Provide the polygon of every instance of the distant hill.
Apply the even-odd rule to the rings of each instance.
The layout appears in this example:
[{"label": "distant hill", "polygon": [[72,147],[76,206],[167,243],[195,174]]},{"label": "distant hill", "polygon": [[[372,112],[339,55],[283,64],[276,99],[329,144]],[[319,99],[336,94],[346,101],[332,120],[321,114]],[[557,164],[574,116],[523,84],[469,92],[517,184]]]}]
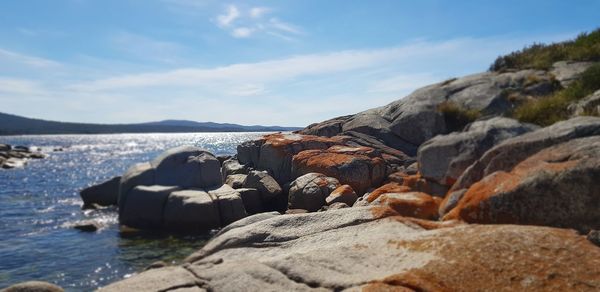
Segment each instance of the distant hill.
[{"label": "distant hill", "polygon": [[291,131],[301,129],[297,127],[263,126],[257,125],[247,126],[235,124],[206,122],[198,122],[183,120],[168,120],[153,122],[133,124],[101,124],[79,123],[49,121],[45,120],[28,118],[4,113],[0,113],[0,135],[42,134],[97,134],[120,133],[149,133],[153,132],[166,133],[199,132],[254,132]]}]

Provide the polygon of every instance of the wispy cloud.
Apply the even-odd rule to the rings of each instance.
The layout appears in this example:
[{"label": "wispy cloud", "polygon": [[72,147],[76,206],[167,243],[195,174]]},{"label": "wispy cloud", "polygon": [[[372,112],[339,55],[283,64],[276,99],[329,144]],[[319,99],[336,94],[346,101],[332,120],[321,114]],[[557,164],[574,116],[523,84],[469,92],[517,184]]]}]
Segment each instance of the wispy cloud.
[{"label": "wispy cloud", "polygon": [[217,22],[220,27],[230,27],[234,21],[240,17],[240,12],[238,8],[234,5],[228,5],[225,13],[217,16]]},{"label": "wispy cloud", "polygon": [[55,67],[60,66],[60,63],[52,60],[34,56],[27,55],[7,50],[0,49],[0,61],[5,61],[18,63],[29,66],[34,67],[42,68]]},{"label": "wispy cloud", "polygon": [[232,36],[236,38],[247,38],[262,33],[288,41],[294,41],[299,36],[305,33],[300,27],[283,21],[275,17],[266,18],[266,16],[273,13],[274,9],[267,7],[259,7],[241,8],[232,4],[226,7],[222,14],[217,15],[216,20],[217,26],[227,31]]},{"label": "wispy cloud", "polygon": [[42,94],[46,92],[38,82],[30,80],[22,79],[10,78],[6,78],[0,77],[0,93],[10,94],[35,95]]},{"label": "wispy cloud", "polygon": [[110,40],[113,46],[118,50],[126,53],[132,56],[148,60],[152,60],[167,63],[174,63],[179,59],[178,56],[184,49],[182,45],[173,42],[158,40],[142,35],[125,32],[119,32],[110,37]]}]

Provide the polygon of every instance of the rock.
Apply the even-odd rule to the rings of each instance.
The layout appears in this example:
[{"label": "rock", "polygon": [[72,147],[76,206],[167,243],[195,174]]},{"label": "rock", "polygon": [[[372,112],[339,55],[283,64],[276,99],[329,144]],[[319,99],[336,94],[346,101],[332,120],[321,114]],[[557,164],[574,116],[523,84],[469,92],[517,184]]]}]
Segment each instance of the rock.
[{"label": "rock", "polygon": [[171,230],[190,231],[203,231],[221,227],[221,219],[219,207],[217,203],[213,202],[213,198],[206,192],[202,190],[181,190],[170,193],[163,212],[164,216],[163,220],[165,227]]},{"label": "rock", "polygon": [[1,168],[3,164],[6,160],[6,158],[0,156],[0,166]]},{"label": "rock", "polygon": [[595,115],[598,116],[600,115],[600,89],[592,94],[573,104],[569,105],[568,110],[575,116]]},{"label": "rock", "polygon": [[572,140],[547,148],[533,155],[506,171],[496,171],[470,187],[454,208],[443,219],[460,219],[470,223],[513,224],[524,224],[541,225],[571,228],[583,231],[600,228],[600,179],[600,135]]},{"label": "rock", "polygon": [[[537,152],[545,148],[567,141],[578,138],[591,136],[600,135],[600,118],[596,117],[577,117],[565,121],[559,122],[551,126],[547,127],[512,138],[506,140],[495,146],[489,150],[478,160],[466,169],[449,191],[450,193],[455,192],[459,195],[463,190],[468,188],[476,182],[496,171],[510,171],[513,167]],[[452,209],[455,206],[445,206],[441,206],[448,210]]]},{"label": "rock", "polygon": [[[515,106],[507,96],[511,95],[528,96],[537,96],[546,95],[555,90],[553,75],[545,71],[525,70],[514,72],[487,72],[450,80],[418,89],[409,95],[385,106],[371,109],[349,116],[312,125],[298,133],[305,134],[344,135],[348,132],[359,132],[382,141],[386,145],[414,157],[419,146],[426,141],[440,134],[447,134],[455,130],[460,130],[462,126],[456,125],[451,113],[444,112],[440,106],[444,104],[452,104],[462,111],[469,111],[482,114],[499,116],[509,113]],[[336,133],[340,127],[341,131]]]},{"label": "rock", "polygon": [[105,182],[95,185],[91,186],[80,191],[80,195],[84,203],[83,208],[87,208],[93,204],[103,206],[118,205],[119,184],[120,186],[121,177],[117,176]]},{"label": "rock", "polygon": [[260,193],[263,200],[269,200],[279,196],[282,192],[281,186],[277,182],[274,178],[269,175],[268,173],[260,171],[250,171],[245,180],[243,184],[243,188],[252,188],[257,189]]},{"label": "rock", "polygon": [[411,217],[423,219],[434,220],[438,219],[438,210],[441,199],[437,197],[433,197],[425,193],[419,192],[402,192],[398,193],[385,193],[380,195],[377,199],[372,202],[372,205],[382,205],[387,206],[393,209],[401,215]]},{"label": "rock", "polygon": [[592,230],[587,234],[586,238],[591,242],[597,246],[600,247],[600,230]]},{"label": "rock", "polygon": [[129,227],[146,229],[147,228],[161,228],[163,221],[163,210],[168,198],[171,193],[179,190],[179,187],[154,185],[150,186],[143,186],[141,185],[136,187],[129,192],[119,219],[120,223]]},{"label": "rock", "polygon": [[176,266],[170,267],[151,269],[124,280],[99,289],[101,291],[120,291],[173,291],[173,289],[185,287],[195,287],[200,281],[192,272],[183,267]]},{"label": "rock", "polygon": [[73,225],[73,228],[81,231],[88,232],[94,232],[102,228],[102,225],[94,221],[90,220],[86,220],[84,221],[78,222]]},{"label": "rock", "polygon": [[230,155],[220,155],[216,156],[217,160],[221,163],[222,166],[224,162],[232,158],[232,156]]},{"label": "rock", "polygon": [[508,118],[497,117],[487,120],[474,122],[470,125],[462,132],[455,132],[450,134],[437,136],[429,140],[420,146],[417,154],[420,172],[423,177],[443,185],[452,186],[463,172],[469,166],[484,154],[488,150],[502,141],[528,132],[537,129],[535,125],[523,124]]},{"label": "rock", "polygon": [[248,174],[248,171],[245,166],[240,164],[237,159],[228,159],[223,162],[222,165],[221,169],[223,177],[225,178],[230,175],[239,174]]},{"label": "rock", "polygon": [[312,124],[302,130],[302,134],[308,135],[312,135],[326,137],[332,137],[337,135],[342,132],[342,125],[353,116],[349,115],[347,116],[339,117],[318,123]]},{"label": "rock", "polygon": [[221,166],[220,163],[213,154],[199,148],[190,146],[181,146],[165,151],[150,163],[155,170],[155,180],[158,185],[178,186],[182,188],[188,188],[192,187],[203,188],[207,187],[218,186],[222,184],[222,179],[220,170]]},{"label": "rock", "polygon": [[562,86],[566,88],[573,81],[582,73],[589,67],[595,63],[591,62],[580,62],[564,61],[560,61],[553,64],[552,70],[550,72]]},{"label": "rock", "polygon": [[287,209],[285,212],[285,214],[304,214],[309,212],[308,210],[304,209]]},{"label": "rock", "polygon": [[231,174],[233,175],[228,175],[225,180],[225,184],[229,185],[230,186],[235,189],[242,188],[247,177],[247,175],[245,174]]},{"label": "rock", "polygon": [[239,188],[235,190],[240,193],[245,209],[248,214],[254,214],[262,212],[265,210],[262,203],[262,199],[260,193],[257,189],[249,188]]},{"label": "rock", "polygon": [[283,184],[292,180],[291,173],[291,165],[293,156],[304,150],[317,149],[325,149],[335,145],[343,144],[346,138],[340,137],[326,138],[317,136],[293,134],[284,134],[278,133],[276,134],[265,135],[262,139],[243,143],[238,146],[238,158],[241,163],[253,166],[258,169],[268,171],[279,184]]},{"label": "rock", "polygon": [[220,230],[219,231],[215,236],[217,236],[224,233],[229,231],[230,230],[243,227],[252,224],[256,222],[270,219],[277,216],[282,215],[278,212],[272,211],[274,212],[265,212],[252,215],[249,216],[234,222],[226,226]]},{"label": "rock", "polygon": [[224,184],[223,186],[217,187],[207,189],[209,195],[212,197],[213,201],[217,203],[219,210],[221,221],[221,225],[224,226],[247,216],[247,214],[240,193],[228,185]]},{"label": "rock", "polygon": [[145,271],[158,268],[163,268],[168,266],[168,264],[166,262],[162,261],[157,261],[152,263],[144,269]]},{"label": "rock", "polygon": [[328,197],[324,198],[327,205],[332,205],[336,203],[343,203],[348,206],[352,206],[356,201],[358,197],[352,188],[348,185],[342,185],[337,188],[330,193]]},{"label": "rock", "polygon": [[401,215],[406,216],[424,219],[428,219],[433,220],[438,218],[438,210],[441,199],[422,192],[414,192],[411,187],[393,182],[384,185],[374,190],[364,200],[372,205],[382,205],[387,206],[393,209]]},{"label": "rock", "polygon": [[20,159],[11,157],[4,161],[2,165],[2,168],[6,169],[21,168],[25,167],[26,163],[27,165],[27,160],[23,159]]},{"label": "rock", "polygon": [[4,292],[63,292],[64,290],[60,287],[54,284],[46,282],[38,281],[27,281],[10,286],[2,290]]},{"label": "rock", "polygon": [[36,159],[42,159],[47,157],[47,155],[42,153],[36,152],[37,153],[32,153],[28,155],[29,158]]},{"label": "rock", "polygon": [[11,150],[12,149],[11,145],[5,144],[0,144],[0,151],[3,152],[7,152]]},{"label": "rock", "polygon": [[136,186],[141,185],[146,185],[146,186],[155,184],[155,171],[150,163],[138,163],[129,168],[122,176],[120,181],[119,190],[118,200],[119,214],[119,218],[121,218],[123,214],[123,210],[125,209],[125,204],[127,200],[129,192]]},{"label": "rock", "polygon": [[340,186],[340,185],[337,179],[329,177],[319,173],[309,173],[299,177],[291,183],[289,194],[289,209],[304,209],[314,213],[326,204],[326,199],[330,194],[333,191]]},{"label": "rock", "polygon": [[324,150],[306,150],[301,152],[294,156],[292,163],[292,172],[294,177],[298,177],[308,173],[321,173],[339,180],[341,184],[349,184],[358,194],[362,194],[371,187],[380,185],[384,178],[386,170],[386,166],[384,161],[378,152],[371,148],[367,147],[334,146]]},{"label": "rock", "polygon": [[345,208],[349,208],[351,206],[343,202],[335,202],[327,206],[323,206],[326,207],[327,207],[327,211],[341,209]]},{"label": "rock", "polygon": [[12,147],[12,151],[13,150],[17,152],[31,152],[30,148],[26,146],[16,146]]},{"label": "rock", "polygon": [[429,221],[398,216],[393,210],[383,207],[356,207],[316,213],[274,216],[232,229],[213,238],[200,250],[188,258],[183,266],[149,270],[105,287],[109,291],[163,291],[202,283],[202,288],[212,291],[343,291],[353,291],[375,289],[428,291],[529,290],[585,290],[592,291],[600,289],[600,270],[597,269],[600,257],[600,249],[572,230],[532,226],[498,225],[462,225],[457,223]]}]

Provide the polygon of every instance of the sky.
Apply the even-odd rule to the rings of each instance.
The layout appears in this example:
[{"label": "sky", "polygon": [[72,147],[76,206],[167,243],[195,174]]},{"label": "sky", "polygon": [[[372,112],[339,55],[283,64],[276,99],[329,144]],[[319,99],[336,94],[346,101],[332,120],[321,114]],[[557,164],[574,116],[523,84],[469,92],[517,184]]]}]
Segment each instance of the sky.
[{"label": "sky", "polygon": [[0,1],[0,112],[52,120],[101,123],[129,123],[175,119],[269,125],[301,126],[383,105],[403,97],[421,86],[486,70],[496,57],[535,42],[545,43],[570,39],[580,33],[600,27],[600,0],[558,1],[507,0],[503,1],[479,0],[449,1],[436,0],[392,1],[318,0],[272,1],[159,0],[21,0],[17,1]]}]

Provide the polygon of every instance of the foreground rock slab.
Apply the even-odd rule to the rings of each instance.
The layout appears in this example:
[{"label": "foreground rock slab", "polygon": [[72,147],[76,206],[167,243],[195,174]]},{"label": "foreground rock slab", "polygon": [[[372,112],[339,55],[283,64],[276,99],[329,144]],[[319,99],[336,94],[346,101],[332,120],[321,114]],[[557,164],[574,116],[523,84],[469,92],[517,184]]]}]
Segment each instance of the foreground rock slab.
[{"label": "foreground rock slab", "polygon": [[10,286],[0,291],[7,292],[63,292],[64,290],[60,287],[56,285],[47,282],[37,281],[29,281],[20,283]]},{"label": "foreground rock slab", "polygon": [[322,212],[292,215],[254,215],[237,222],[220,233],[203,248],[188,258],[185,265],[150,270],[105,287],[102,291],[165,291],[180,288],[215,291],[358,291],[372,289],[378,290],[435,291],[514,290],[597,291],[600,287],[600,249],[574,231],[545,227],[502,225],[465,225],[454,222],[438,222],[402,217],[388,207],[354,207]]}]

